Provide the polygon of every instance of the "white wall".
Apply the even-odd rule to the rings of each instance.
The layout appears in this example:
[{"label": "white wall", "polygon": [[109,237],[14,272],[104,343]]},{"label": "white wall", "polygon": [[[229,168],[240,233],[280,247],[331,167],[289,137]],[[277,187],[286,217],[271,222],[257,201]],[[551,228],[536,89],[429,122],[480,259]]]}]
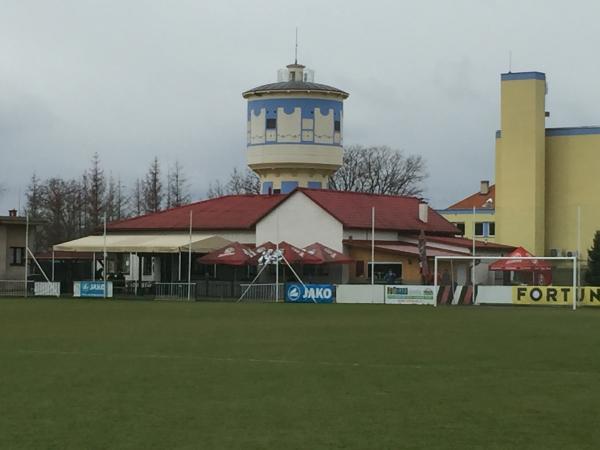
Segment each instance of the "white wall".
[{"label": "white wall", "polygon": [[273,242],[285,241],[297,246],[304,247],[316,241],[341,252],[342,248],[343,228],[342,224],[330,215],[301,192],[296,192],[261,220],[256,226],[256,243],[260,244],[269,241]]},{"label": "white wall", "polygon": [[338,285],[336,288],[336,303],[369,303],[384,304],[384,285]]}]

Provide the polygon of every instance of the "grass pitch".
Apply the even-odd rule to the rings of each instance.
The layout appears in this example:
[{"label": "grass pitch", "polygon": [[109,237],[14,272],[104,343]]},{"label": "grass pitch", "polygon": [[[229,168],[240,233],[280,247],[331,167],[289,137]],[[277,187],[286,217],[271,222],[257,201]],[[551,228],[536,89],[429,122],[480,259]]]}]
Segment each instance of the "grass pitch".
[{"label": "grass pitch", "polygon": [[448,307],[444,308],[361,305],[270,305],[62,300],[0,300],[0,449],[402,449],[595,449],[600,447],[600,356],[600,311],[536,308]]}]

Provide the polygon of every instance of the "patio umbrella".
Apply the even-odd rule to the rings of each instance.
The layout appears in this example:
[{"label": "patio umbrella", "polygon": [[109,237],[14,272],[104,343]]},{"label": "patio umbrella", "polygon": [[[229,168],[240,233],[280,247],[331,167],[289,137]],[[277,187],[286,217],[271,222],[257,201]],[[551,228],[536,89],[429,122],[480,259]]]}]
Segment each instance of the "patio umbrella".
[{"label": "patio umbrella", "polygon": [[535,256],[522,247],[519,247],[506,256],[516,259],[504,260],[498,260],[489,266],[489,270],[498,271],[532,271],[536,272],[547,271],[551,271],[551,265],[544,261],[536,259],[518,259],[521,257],[532,257]]},{"label": "patio umbrella", "polygon": [[250,248],[238,242],[234,242],[230,244],[201,257],[197,258],[197,262],[203,264],[221,264],[239,266],[257,264],[257,253]]},{"label": "patio umbrella", "polygon": [[354,262],[354,260],[340,252],[338,252],[320,243],[316,242],[304,248],[308,253],[321,259],[323,263],[344,264],[350,264]]},{"label": "patio umbrella", "polygon": [[[293,264],[297,263],[302,264],[322,264],[324,261],[319,257],[311,254],[304,249],[295,246],[289,243],[282,241],[279,245],[279,249],[289,264]],[[270,250],[272,251],[276,250],[277,245],[271,242],[268,242],[256,247],[256,252],[260,255]]]}]

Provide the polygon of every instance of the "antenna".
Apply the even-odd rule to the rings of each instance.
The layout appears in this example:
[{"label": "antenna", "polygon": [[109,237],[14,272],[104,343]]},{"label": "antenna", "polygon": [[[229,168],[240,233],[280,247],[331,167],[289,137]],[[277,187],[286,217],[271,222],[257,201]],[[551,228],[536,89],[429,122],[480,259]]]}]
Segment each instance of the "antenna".
[{"label": "antenna", "polygon": [[509,50],[509,73],[512,73],[512,50]]},{"label": "antenna", "polygon": [[296,27],[295,34],[295,64],[297,64],[298,58],[297,59],[298,53],[298,27]]}]

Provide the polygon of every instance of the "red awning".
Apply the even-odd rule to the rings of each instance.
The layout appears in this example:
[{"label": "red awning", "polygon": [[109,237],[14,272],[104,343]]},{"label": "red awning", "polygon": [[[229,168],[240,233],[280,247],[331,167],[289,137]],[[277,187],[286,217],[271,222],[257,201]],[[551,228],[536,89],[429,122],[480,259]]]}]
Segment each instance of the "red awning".
[{"label": "red awning", "polygon": [[[279,244],[279,249],[285,259],[289,264],[293,264],[297,263],[302,264],[322,264],[324,261],[320,258],[311,254],[304,249],[292,245],[284,241]],[[271,242],[268,242],[256,247],[256,253],[261,254],[269,250],[274,251],[277,246]]]},{"label": "red awning", "polygon": [[240,266],[246,265],[257,264],[257,253],[248,247],[238,242],[234,242],[213,252],[196,259],[200,264],[220,264]]},{"label": "red awning", "polygon": [[340,252],[338,252],[320,243],[316,242],[304,248],[308,253],[321,259],[324,263],[345,264],[349,264],[354,262],[354,260]]},{"label": "red awning", "polygon": [[532,272],[551,271],[552,267],[546,261],[535,259],[517,259],[520,257],[533,257],[532,254],[522,247],[519,247],[506,256],[516,259],[505,260],[498,260],[489,266],[489,270],[500,271],[527,271]]}]

